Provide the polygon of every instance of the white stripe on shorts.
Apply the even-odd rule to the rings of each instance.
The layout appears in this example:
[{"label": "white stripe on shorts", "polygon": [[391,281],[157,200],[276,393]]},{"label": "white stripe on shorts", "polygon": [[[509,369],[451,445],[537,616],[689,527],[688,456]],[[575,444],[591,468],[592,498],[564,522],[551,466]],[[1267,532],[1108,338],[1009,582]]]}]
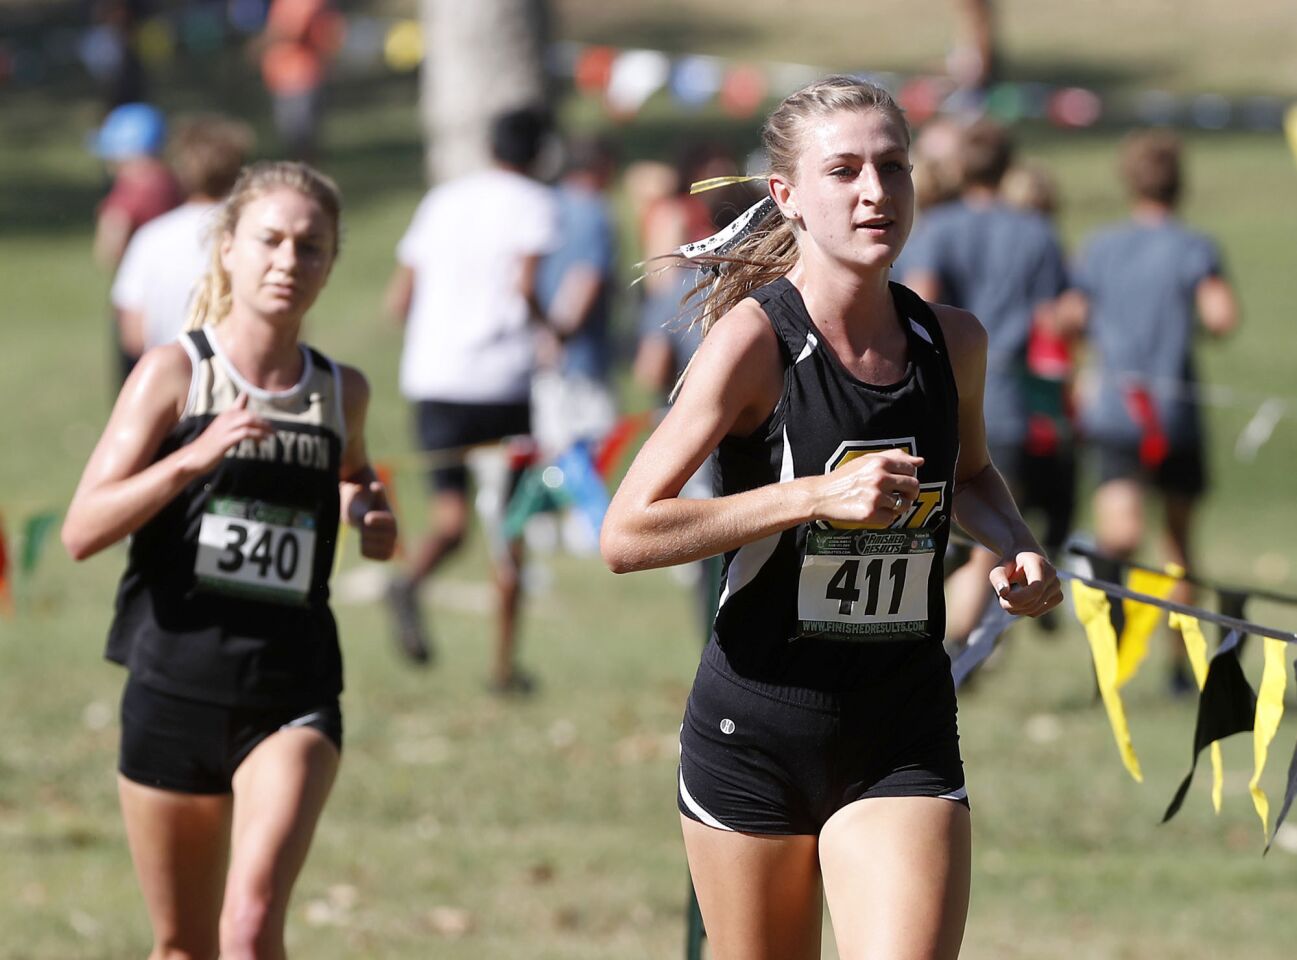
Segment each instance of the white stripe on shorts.
[{"label": "white stripe on shorts", "polygon": [[280,730],[284,729],[308,726],[313,722],[324,717],[324,711],[320,710],[315,710],[282,724]]},{"label": "white stripe on shorts", "polygon": [[687,808],[706,825],[719,829],[734,832],[732,828],[722,823],[704,809],[692,796],[686,787],[683,776],[683,765],[681,764],[679,771],[679,785],[680,795]]}]

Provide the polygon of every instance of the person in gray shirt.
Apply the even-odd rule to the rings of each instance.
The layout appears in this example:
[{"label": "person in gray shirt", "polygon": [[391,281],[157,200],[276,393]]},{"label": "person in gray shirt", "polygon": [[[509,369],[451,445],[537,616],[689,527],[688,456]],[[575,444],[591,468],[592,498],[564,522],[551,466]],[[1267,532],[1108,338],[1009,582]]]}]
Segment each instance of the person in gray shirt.
[{"label": "person in gray shirt", "polygon": [[[999,197],[1000,183],[1013,160],[1013,143],[1006,129],[992,120],[982,119],[963,130],[960,153],[961,193],[957,200],[931,208],[917,226],[905,251],[901,280],[924,300],[949,304],[972,311],[985,326],[989,338],[984,406],[988,444],[993,461],[1017,497],[1021,495],[1023,458],[1027,433],[1026,354],[1030,332],[1041,311],[1049,311],[1068,284],[1063,253],[1050,222],[1039,213],[1010,206]],[[985,551],[975,550],[970,562],[951,576],[947,634],[956,644],[971,632],[987,601],[984,586],[996,559]]]},{"label": "person in gray shirt", "polygon": [[1059,302],[1059,323],[1075,334],[1087,333],[1097,379],[1082,406],[1082,427],[1097,452],[1100,482],[1093,501],[1098,550],[1120,561],[1136,553],[1144,535],[1143,506],[1145,489],[1150,486],[1163,493],[1169,561],[1191,571],[1190,532],[1193,505],[1206,489],[1203,435],[1192,354],[1194,335],[1200,327],[1216,337],[1231,333],[1239,323],[1236,297],[1223,272],[1220,250],[1210,237],[1186,227],[1175,215],[1183,184],[1180,141],[1167,131],[1140,131],[1129,136],[1121,149],[1121,174],[1132,199],[1130,219],[1098,230],[1085,244],[1074,273],[1075,287]]}]

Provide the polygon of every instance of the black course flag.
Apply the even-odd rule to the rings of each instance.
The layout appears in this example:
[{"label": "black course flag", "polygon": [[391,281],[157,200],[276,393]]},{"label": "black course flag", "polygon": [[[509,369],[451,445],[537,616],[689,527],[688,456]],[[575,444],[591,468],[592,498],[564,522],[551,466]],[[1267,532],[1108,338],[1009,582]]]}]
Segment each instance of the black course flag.
[{"label": "black course flag", "polygon": [[[1162,822],[1168,822],[1179,810],[1193,779],[1200,753],[1204,748],[1230,735],[1253,729],[1256,704],[1256,695],[1244,675],[1236,652],[1242,634],[1235,630],[1230,632],[1210,661],[1199,699],[1191,768],[1180,785],[1166,811]],[[1294,788],[1290,769],[1289,802]]]}]

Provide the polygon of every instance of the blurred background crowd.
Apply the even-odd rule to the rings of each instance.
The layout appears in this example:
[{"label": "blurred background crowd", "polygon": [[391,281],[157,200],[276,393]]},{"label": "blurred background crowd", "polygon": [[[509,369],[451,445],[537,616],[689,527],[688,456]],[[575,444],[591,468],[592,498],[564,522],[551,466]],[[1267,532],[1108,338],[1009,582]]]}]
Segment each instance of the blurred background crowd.
[{"label": "blurred background crowd", "polygon": [[[816,74],[814,68],[726,70],[717,60],[670,60],[663,52],[549,45],[541,5],[522,5],[535,22],[519,47],[534,63],[528,75],[484,89],[472,72],[426,66],[427,100],[478,101],[475,115],[457,119],[433,112],[429,166],[436,181],[400,244],[384,308],[407,332],[401,367],[402,393],[415,404],[419,448],[432,455],[531,434],[548,458],[578,442],[599,443],[616,425],[619,403],[613,372],[627,366],[640,391],[664,401],[699,340],[686,300],[700,278],[670,255],[723,228],[762,193],[760,179],[692,194],[691,185],[718,178],[761,175],[765,159],[705,134],[676,137],[670,161],[627,155],[610,135],[564,130],[552,106],[556,79],[597,95],[614,121],[624,124],[659,90],[696,103],[714,96],[733,117],[751,116],[776,88]],[[1112,191],[1128,196],[1131,217],[1066,252],[1053,221],[1068,200],[1048,166],[1019,157],[1009,123],[1031,113],[1064,129],[1092,127],[1105,112],[1101,97],[1083,88],[999,83],[991,4],[964,0],[949,5],[956,35],[944,75],[877,77],[892,86],[912,117],[918,220],[894,277],[929,299],[969,308],[992,335],[986,416],[996,462],[1024,503],[1039,512],[1040,536],[1056,556],[1074,529],[1078,443],[1086,439],[1097,453],[1095,546],[1118,564],[1137,555],[1143,539],[1145,488],[1164,495],[1165,560],[1191,572],[1192,509],[1207,485],[1193,351],[1198,332],[1227,336],[1239,322],[1236,298],[1216,242],[1176,219],[1184,182],[1181,141],[1165,124],[1140,130],[1140,119],[1169,119],[1168,103],[1144,96],[1131,131],[1107,161]],[[194,30],[248,35],[244,52],[258,62],[275,137],[262,151],[329,164],[319,145],[327,74],[357,35],[382,36],[388,65],[403,68],[401,36],[423,52],[412,22],[358,26],[324,0],[181,6],[164,19],[146,3],[107,0],[92,7],[96,25],[81,36],[77,54],[101,86],[105,116],[92,144],[111,181],[97,209],[94,259],[114,276],[110,297],[123,375],[143,350],[174,338],[182,324],[189,291],[205,263],[204,237],[210,214],[255,146],[251,127],[230,115],[168,116],[148,98],[150,61],[163,53],[140,38],[170,23],[190,56],[201,56]],[[470,517],[463,470],[434,469],[431,531],[390,593],[401,648],[418,663],[430,656],[415,589],[464,539]],[[1257,96],[1239,105],[1209,97],[1190,100],[1185,118],[1204,126],[1278,124],[1280,101]],[[989,555],[977,552],[952,582],[951,644],[956,648],[978,622]],[[502,586],[500,651],[491,683],[500,690],[531,683],[513,668],[515,592]],[[446,34],[491,26],[488,15],[436,10]],[[596,531],[568,523],[570,545],[589,551]],[[1188,674],[1177,657],[1170,684],[1189,690]],[[626,288],[634,269],[644,281]],[[447,427],[458,416],[474,426]]]},{"label": "blurred background crowd", "polygon": [[[760,178],[691,193],[700,181],[761,176],[755,125],[778,97],[829,71],[865,73],[893,90],[910,117],[918,218],[893,277],[927,298],[972,309],[991,336],[986,415],[993,454],[1046,547],[1058,556],[1077,534],[1099,554],[1093,572],[1115,582],[1132,558],[1292,594],[1291,423],[1297,412],[1282,346],[1291,296],[1291,108],[1297,79],[1278,66],[1267,84],[1241,54],[1209,84],[1184,65],[1141,80],[1153,57],[1127,52],[1138,25],[1210,44],[1211,24],[1183,24],[1161,3],[1109,30],[1116,53],[1043,71],[1025,52],[1037,37],[1079,26],[1060,14],[1042,27],[1022,5],[946,0],[918,12],[941,25],[926,57],[860,62],[813,40],[784,55],[781,35],[812,19],[831,32],[836,4],[813,4],[796,19],[779,4],[757,3],[750,32],[675,4],[623,23],[596,3],[525,0],[332,3],[327,0],[100,0],[53,4],[0,2],[0,95],[11,105],[0,224],[19,301],[5,343],[9,409],[30,409],[5,445],[32,452],[0,469],[0,505],[10,530],[61,505],[108,400],[140,353],[178,335],[193,284],[209,258],[207,226],[243,163],[255,158],[304,158],[339,179],[348,203],[340,273],[309,334],[365,368],[377,391],[371,453],[399,491],[404,551],[393,578],[358,565],[337,578],[339,599],[378,601],[357,616],[366,631],[391,635],[402,666],[460,657],[475,673],[451,672],[455,685],[499,694],[583,695],[570,685],[591,658],[564,646],[568,633],[649,647],[666,631],[687,638],[661,660],[631,661],[611,680],[618,702],[574,725],[618,724],[634,681],[687,679],[711,588],[704,570],[675,575],[700,597],[671,621],[680,583],[651,581],[634,610],[591,571],[601,508],[634,442],[668,398],[698,343],[689,292],[705,279],[670,254],[725,227],[765,192]],[[99,608],[67,603],[82,590],[51,561],[53,587],[19,586],[27,617],[89,663],[114,568],[86,589]],[[950,557],[951,649],[972,632],[985,605],[985,557]],[[348,650],[357,689],[380,701],[392,662]],[[1193,689],[1177,640],[1156,676],[1156,698]],[[1012,679],[1011,725],[1062,712],[1028,701],[1037,681]],[[539,719],[543,749],[570,756],[574,722],[558,713]],[[427,688],[412,669],[392,714],[419,728]],[[522,596],[544,597],[548,576],[571,604],[528,621]],[[1083,664],[1071,688],[1043,688],[1058,701],[1089,701],[1092,681]],[[497,716],[454,695],[467,728],[496,730]],[[671,737],[623,749],[669,768]],[[347,895],[306,887],[323,910],[348,917]],[[431,837],[479,794],[447,796]],[[492,582],[475,609],[460,586],[488,568]],[[1261,46],[1282,50],[1293,18],[1267,9],[1277,27]],[[1023,910],[1008,897],[983,922],[1011,927]],[[1053,956],[1043,925],[1034,946],[986,956]],[[526,551],[556,555],[556,571],[521,569]],[[443,914],[432,926],[450,940],[474,935]],[[519,884],[545,887],[549,851]],[[58,363],[71,364],[57,390],[43,388]],[[711,482],[704,469],[689,492],[706,497]],[[1072,796],[1077,784],[1064,778],[1047,795]],[[664,890],[684,880],[669,860]],[[323,863],[351,863],[324,844]],[[1177,600],[1206,600],[1182,582]],[[990,824],[988,847],[1011,843]],[[1029,668],[1056,654],[1023,653]],[[637,717],[617,743],[640,735]]]}]

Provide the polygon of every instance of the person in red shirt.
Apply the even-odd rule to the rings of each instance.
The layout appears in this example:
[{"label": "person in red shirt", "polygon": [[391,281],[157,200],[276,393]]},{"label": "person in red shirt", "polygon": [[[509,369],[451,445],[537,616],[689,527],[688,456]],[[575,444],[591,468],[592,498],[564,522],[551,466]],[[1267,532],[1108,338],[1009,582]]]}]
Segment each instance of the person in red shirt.
[{"label": "person in red shirt", "polygon": [[183,198],[183,193],[173,173],[159,157],[166,139],[166,123],[160,111],[148,104],[131,102],[111,111],[94,138],[93,151],[107,163],[112,177],[111,188],[98,207],[94,248],[95,260],[106,269],[115,269],[132,234],[143,224],[178,205]]},{"label": "person in red shirt", "polygon": [[[159,157],[166,139],[166,122],[161,112],[148,103],[129,103],[118,107],[108,114],[92,143],[93,152],[107,163],[112,179],[111,187],[97,209],[93,252],[95,261],[106,270],[115,272],[134,233],[147,222],[178,206],[184,199],[183,190],[171,170]],[[114,313],[112,327],[119,372],[119,383],[123,382],[139,357],[123,348]]]}]

